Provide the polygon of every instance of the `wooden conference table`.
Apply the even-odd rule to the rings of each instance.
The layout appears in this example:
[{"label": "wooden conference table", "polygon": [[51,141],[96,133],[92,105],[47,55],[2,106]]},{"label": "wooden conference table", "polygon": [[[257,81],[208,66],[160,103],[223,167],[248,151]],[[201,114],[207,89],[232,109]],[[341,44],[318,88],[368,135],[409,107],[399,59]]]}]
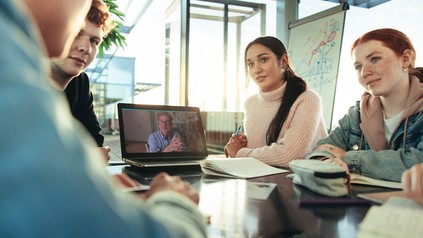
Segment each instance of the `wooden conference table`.
[{"label": "wooden conference table", "polygon": [[[200,200],[199,209],[205,214],[210,216],[210,223],[208,227],[209,237],[231,237],[235,238],[254,237],[355,237],[359,226],[371,204],[341,204],[299,206],[299,202],[309,199],[317,200],[322,199],[326,200],[330,198],[319,195],[292,183],[291,179],[287,178],[287,173],[251,179],[231,179],[204,175],[199,166],[177,167],[165,169],[139,168],[128,166],[121,166],[124,173],[144,184],[149,184],[154,175],[161,171],[165,171],[172,175],[177,175],[190,182],[200,193]],[[353,194],[351,198],[355,199],[357,193],[389,191],[388,189],[366,186],[352,185]],[[259,198],[263,193],[260,189],[274,184],[274,188],[266,198]]]}]

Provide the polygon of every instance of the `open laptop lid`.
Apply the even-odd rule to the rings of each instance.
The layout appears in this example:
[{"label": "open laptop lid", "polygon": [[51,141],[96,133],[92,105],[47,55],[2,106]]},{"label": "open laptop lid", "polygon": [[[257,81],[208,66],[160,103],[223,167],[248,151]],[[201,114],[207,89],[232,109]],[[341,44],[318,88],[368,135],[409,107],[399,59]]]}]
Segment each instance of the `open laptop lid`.
[{"label": "open laptop lid", "polygon": [[[208,155],[203,126],[200,111],[198,107],[156,105],[151,105],[124,103],[118,103],[118,112],[120,131],[120,137],[122,157],[124,161],[130,164],[141,167],[154,166],[160,166],[183,165],[198,164],[200,160],[205,159]],[[181,142],[182,146],[177,146],[177,150],[174,146],[168,146],[173,143],[171,142],[174,136]],[[167,132],[169,133],[167,138],[162,135]]]}]

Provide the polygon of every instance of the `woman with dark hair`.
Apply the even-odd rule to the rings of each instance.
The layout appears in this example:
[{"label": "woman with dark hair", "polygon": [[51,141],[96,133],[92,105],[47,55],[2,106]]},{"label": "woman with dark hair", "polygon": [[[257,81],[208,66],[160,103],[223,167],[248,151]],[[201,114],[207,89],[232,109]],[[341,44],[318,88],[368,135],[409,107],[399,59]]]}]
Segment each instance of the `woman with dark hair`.
[{"label": "woman with dark hair", "polygon": [[339,126],[326,138],[319,141],[317,149],[308,155],[307,158],[317,158],[343,166],[348,171],[379,179],[400,181],[402,173],[416,164],[423,162],[423,83],[421,82],[422,72],[421,68],[415,68],[416,52],[409,38],[403,33],[394,29],[384,28],[368,32],[354,42],[351,49],[351,53],[359,82],[366,91],[356,105],[350,108],[347,115],[339,121]]},{"label": "woman with dark hair", "polygon": [[290,161],[302,158],[315,147],[317,142],[327,135],[322,116],[322,105],[320,97],[314,92],[307,89],[306,82],[295,74],[290,64],[286,49],[282,42],[275,37],[265,36],[256,39],[247,45],[245,52],[245,71],[260,89],[258,94],[250,96],[245,103],[244,132],[230,138],[225,148],[226,157],[254,157],[270,165],[281,167],[287,167]]}]

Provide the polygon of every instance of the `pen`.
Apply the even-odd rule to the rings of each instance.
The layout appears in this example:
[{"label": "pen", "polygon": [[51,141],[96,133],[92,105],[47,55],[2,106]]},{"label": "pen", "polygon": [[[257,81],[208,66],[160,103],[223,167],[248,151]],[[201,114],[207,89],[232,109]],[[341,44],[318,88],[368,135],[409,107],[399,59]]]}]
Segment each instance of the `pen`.
[{"label": "pen", "polygon": [[234,135],[234,137],[235,139],[238,135],[242,127],[243,126],[239,126],[236,131]]}]

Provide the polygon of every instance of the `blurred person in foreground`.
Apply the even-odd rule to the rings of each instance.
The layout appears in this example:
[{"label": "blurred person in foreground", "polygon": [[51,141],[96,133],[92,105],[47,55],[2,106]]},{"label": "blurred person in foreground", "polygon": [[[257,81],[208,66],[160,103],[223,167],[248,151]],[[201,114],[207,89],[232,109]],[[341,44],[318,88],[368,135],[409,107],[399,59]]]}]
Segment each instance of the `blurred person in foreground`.
[{"label": "blurred person in foreground", "polygon": [[0,118],[0,128],[3,134],[0,140],[2,147],[0,154],[3,164],[0,174],[0,186],[3,190],[0,206],[2,213],[0,220],[0,235],[11,237],[139,237],[205,237],[205,225],[197,207],[199,197],[197,192],[188,184],[177,177],[171,177],[164,173],[157,175],[151,184],[151,189],[142,196],[137,196],[119,191],[108,177],[100,160],[101,154],[89,148],[96,145],[86,131],[70,114],[65,97],[55,89],[48,75],[49,69],[48,57],[64,57],[68,52],[73,39],[83,26],[85,17],[89,11],[92,1],[88,0],[2,0],[0,4],[0,23],[2,48],[3,52],[0,56],[0,67],[2,74],[0,81],[0,110],[4,112]]}]

